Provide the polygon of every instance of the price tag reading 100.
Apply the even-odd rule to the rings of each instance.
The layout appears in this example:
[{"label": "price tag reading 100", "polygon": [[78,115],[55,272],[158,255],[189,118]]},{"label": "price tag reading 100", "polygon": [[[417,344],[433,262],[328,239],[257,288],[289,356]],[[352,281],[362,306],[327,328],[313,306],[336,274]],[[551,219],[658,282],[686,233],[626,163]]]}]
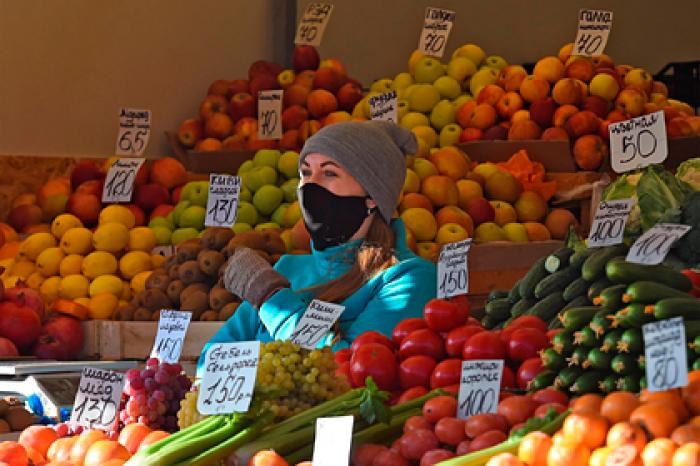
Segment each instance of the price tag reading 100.
[{"label": "price tag reading 100", "polygon": [[631,208],[634,203],[632,199],[622,199],[618,200],[604,201],[599,204],[591,227],[588,239],[588,248],[607,246],[622,243],[625,227]]},{"label": "price tag reading 100", "polygon": [[151,116],[151,111],[143,109],[121,108],[119,116],[119,130],[117,138],[115,153],[117,155],[142,155],[147,145],[150,136]]},{"label": "price tag reading 100", "polygon": [[465,419],[478,414],[492,413],[496,412],[500,394],[500,387],[504,364],[504,360],[471,360],[462,362],[458,400],[458,408],[457,417]]},{"label": "price tag reading 100", "polygon": [[70,420],[70,424],[105,430],[111,430],[117,418],[118,411],[125,380],[124,374],[112,371],[93,368],[83,368],[81,377]]}]

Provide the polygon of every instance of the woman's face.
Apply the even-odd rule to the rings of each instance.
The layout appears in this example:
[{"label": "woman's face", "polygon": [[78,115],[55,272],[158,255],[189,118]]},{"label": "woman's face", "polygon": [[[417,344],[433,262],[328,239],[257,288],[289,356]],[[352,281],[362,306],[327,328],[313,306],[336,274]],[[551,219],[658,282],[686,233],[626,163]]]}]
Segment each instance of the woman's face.
[{"label": "woman's face", "polygon": [[[341,196],[367,196],[367,192],[354,177],[349,174],[346,169],[330,158],[319,153],[313,153],[307,155],[301,165],[300,174],[300,186],[309,183],[315,183],[325,188],[332,193]],[[372,200],[368,198],[367,203],[368,208],[374,208],[377,204]]]}]

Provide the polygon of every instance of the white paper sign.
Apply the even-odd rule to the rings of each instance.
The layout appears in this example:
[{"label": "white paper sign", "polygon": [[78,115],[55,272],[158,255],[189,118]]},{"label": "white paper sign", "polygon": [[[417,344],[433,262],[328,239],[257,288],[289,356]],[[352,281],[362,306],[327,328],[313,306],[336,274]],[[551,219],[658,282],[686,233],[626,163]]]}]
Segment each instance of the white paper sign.
[{"label": "white paper sign", "polygon": [[157,254],[167,258],[175,254],[176,250],[175,246],[173,245],[161,245],[153,248],[151,252],[151,256]]},{"label": "white paper sign", "polygon": [[138,156],[142,155],[148,143],[150,135],[151,117],[151,111],[146,109],[121,108],[119,114],[119,129],[116,144],[115,155],[134,155]]},{"label": "white paper sign", "polygon": [[312,462],[314,466],[339,466],[348,465],[352,438],[354,418],[353,416],[338,416],[336,417],[328,417],[316,419],[316,430]]},{"label": "white paper sign", "polygon": [[314,349],[322,338],[326,335],[345,309],[343,305],[316,300],[312,300],[302,316],[290,338],[293,343],[297,344],[306,349]]},{"label": "white paper sign", "polygon": [[606,46],[612,25],[613,17],[613,12],[605,10],[598,10],[580,9],[579,14],[578,28],[574,44],[573,55],[593,57],[602,55]]},{"label": "white paper sign", "polygon": [[665,258],[672,245],[693,227],[685,225],[666,223],[658,223],[639,237],[634,243],[628,252],[625,260],[629,262],[650,265],[660,264]]},{"label": "white paper sign", "polygon": [[645,353],[645,360],[647,387],[650,392],[667,390],[673,388],[688,386],[688,374],[685,329],[682,316],[642,325]]},{"label": "white paper sign", "polygon": [[441,58],[444,54],[445,49],[455,18],[455,12],[439,8],[427,7],[426,11],[423,28],[420,36],[418,49],[426,55]]},{"label": "white paper sign", "polygon": [[241,182],[241,177],[223,174],[210,174],[209,190],[206,209],[205,226],[222,227],[231,227],[235,222],[237,215],[237,211]]},{"label": "white paper sign", "polygon": [[121,397],[125,381],[125,375],[114,371],[86,367],[83,368],[70,419],[70,423],[88,428],[94,428],[104,430],[112,430],[118,415]]},{"label": "white paper sign", "polygon": [[631,198],[619,200],[603,201],[599,203],[593,220],[588,239],[588,247],[591,248],[613,245],[622,243],[624,234],[625,227],[629,214],[634,202]]},{"label": "white paper sign", "polygon": [[192,312],[168,310],[160,310],[159,320],[156,338],[150,356],[157,358],[162,362],[167,363],[178,363],[188,328],[192,316]]},{"label": "white paper sign", "polygon": [[457,418],[466,419],[477,414],[496,413],[499,400],[501,381],[504,364],[504,360],[467,360],[462,362],[458,402]]},{"label": "white paper sign", "polygon": [[130,202],[133,195],[134,185],[135,179],[140,168],[146,159],[143,158],[120,158],[111,165],[106,176],[102,194],[102,203],[109,203]]},{"label": "white paper sign", "polygon": [[334,4],[312,2],[307,6],[303,16],[299,23],[294,43],[297,45],[310,45],[316,47],[320,46],[322,38],[334,7]]},{"label": "white paper sign", "polygon": [[459,242],[443,244],[437,266],[437,298],[447,298],[468,293],[468,271],[467,256],[471,243],[471,239],[467,239]]},{"label": "white paper sign", "polygon": [[262,140],[280,139],[282,136],[282,127],[281,120],[283,93],[283,90],[268,90],[258,92],[258,138]]},{"label": "white paper sign", "polygon": [[397,93],[395,89],[390,92],[370,97],[369,100],[371,119],[374,120],[388,121],[397,123],[398,117]]},{"label": "white paper sign", "polygon": [[206,353],[204,364],[204,374],[200,384],[199,395],[197,401],[197,410],[202,414],[208,415],[225,414],[236,412],[247,412],[253,396],[260,350],[260,341],[249,341],[247,342],[225,343],[216,343],[211,345]]},{"label": "white paper sign", "polygon": [[617,173],[622,173],[644,167],[653,164],[661,163],[667,158],[668,152],[665,118],[662,110],[650,114],[615,123],[609,124],[610,153],[613,170]]}]

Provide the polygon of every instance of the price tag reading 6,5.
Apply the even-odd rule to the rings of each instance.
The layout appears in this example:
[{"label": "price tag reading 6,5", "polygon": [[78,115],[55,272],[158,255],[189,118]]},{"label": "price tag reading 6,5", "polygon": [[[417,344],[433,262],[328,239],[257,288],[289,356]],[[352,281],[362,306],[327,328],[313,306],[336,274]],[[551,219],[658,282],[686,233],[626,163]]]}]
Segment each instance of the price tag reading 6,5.
[{"label": "price tag reading 6,5", "polygon": [[634,243],[630,249],[626,257],[626,261],[639,264],[654,265],[661,263],[665,258],[673,244],[690,230],[693,227],[686,225],[663,223],[658,223],[639,237]]},{"label": "price tag reading 6,5", "polygon": [[667,158],[668,152],[664,111],[659,111],[650,114],[615,123],[609,124],[610,153],[613,170],[617,173],[622,173],[649,165],[663,162]]},{"label": "price tag reading 6,5", "polygon": [[623,199],[621,200],[603,201],[598,205],[588,238],[588,247],[591,248],[607,246],[622,243],[626,223],[633,203],[633,199]]},{"label": "price tag reading 6,5", "polygon": [[496,413],[499,399],[501,381],[504,364],[504,360],[469,360],[462,362],[462,368],[459,388],[457,418],[466,419],[477,414]]},{"label": "price tag reading 6,5", "polygon": [[282,126],[281,119],[283,90],[269,90],[258,92],[258,138],[262,140],[279,139],[282,137]]},{"label": "price tag reading 6,5", "polygon": [[613,17],[613,12],[604,10],[597,10],[581,9],[579,12],[579,18],[577,34],[574,43],[574,48],[573,55],[578,55],[592,57],[602,55],[605,48],[612,25]]},{"label": "price tag reading 6,5", "polygon": [[102,202],[109,203],[130,202],[133,194],[135,178],[139,170],[145,159],[141,158],[121,158],[111,165],[106,176],[102,194]]},{"label": "price tag reading 6,5", "polygon": [[322,338],[326,335],[345,309],[342,305],[316,300],[312,300],[310,304],[303,314],[290,338],[292,342],[297,344],[306,349],[314,349]]},{"label": "price tag reading 6,5", "polygon": [[294,43],[297,45],[309,45],[317,47],[320,46],[322,38],[334,7],[332,4],[314,2],[309,4],[306,8],[303,16],[299,23]]},{"label": "price tag reading 6,5", "polygon": [[181,354],[188,327],[192,316],[192,312],[167,310],[161,310],[160,313],[157,333],[153,348],[151,352],[151,357],[158,358],[161,362],[170,363],[177,363]]},{"label": "price tag reading 6,5", "polygon": [[420,37],[418,50],[427,55],[440,58],[443,56],[445,49],[455,18],[455,12],[450,10],[428,7],[425,15],[423,28]]},{"label": "price tag reading 6,5", "polygon": [[209,192],[208,193],[205,222],[205,226],[222,227],[231,227],[235,222],[237,215],[237,210],[241,181],[241,177],[223,174],[210,174]]},{"label": "price tag reading 6,5", "polygon": [[250,341],[248,342],[226,343],[211,344],[206,353],[204,363],[204,374],[201,380],[197,402],[197,410],[202,414],[209,415],[226,414],[236,412],[247,412],[253,395],[260,352],[260,341]]},{"label": "price tag reading 6,5", "polygon": [[459,242],[445,244],[442,248],[439,257],[437,268],[437,298],[445,298],[467,294],[468,290],[468,271],[467,256],[471,243],[471,239],[467,239]]},{"label": "price tag reading 6,5", "polygon": [[151,117],[151,110],[128,108],[121,108],[119,115],[119,130],[117,138],[115,153],[117,155],[134,155],[138,156],[142,155],[148,143],[150,135]]},{"label": "price tag reading 6,5", "polygon": [[125,380],[124,374],[112,371],[93,368],[83,368],[79,385],[70,419],[70,424],[105,430],[112,430],[116,421]]},{"label": "price tag reading 6,5", "polygon": [[645,361],[647,385],[649,392],[662,391],[674,388],[688,386],[688,374],[685,329],[682,316],[642,325],[645,353]]}]

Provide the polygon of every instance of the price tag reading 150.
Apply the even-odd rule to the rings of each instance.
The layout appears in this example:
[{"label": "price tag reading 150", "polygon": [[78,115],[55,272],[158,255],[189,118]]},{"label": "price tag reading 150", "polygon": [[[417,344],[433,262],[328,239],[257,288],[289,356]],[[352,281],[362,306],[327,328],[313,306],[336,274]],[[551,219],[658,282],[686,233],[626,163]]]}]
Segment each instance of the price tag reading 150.
[{"label": "price tag reading 150", "polygon": [[306,8],[303,16],[299,23],[294,43],[297,45],[309,45],[317,47],[320,46],[322,38],[334,7],[332,4],[312,2]]},{"label": "price tag reading 150", "polygon": [[314,349],[322,338],[326,335],[345,309],[343,305],[316,300],[312,300],[309,306],[303,314],[290,338],[293,343],[297,344],[306,349]]},{"label": "price tag reading 150", "polygon": [[608,40],[613,20],[613,12],[604,10],[597,10],[581,9],[579,12],[579,17],[577,33],[574,43],[573,55],[593,57],[602,55]]},{"label": "price tag reading 150", "polygon": [[649,165],[663,162],[668,157],[667,136],[663,110],[649,114],[616,123],[609,124],[610,153],[613,170],[617,173],[622,173]]},{"label": "price tag reading 150", "polygon": [[607,246],[622,243],[626,223],[633,203],[633,199],[624,199],[620,200],[603,201],[599,204],[591,227],[588,239],[588,247],[591,248]]},{"label": "price tag reading 150", "polygon": [[223,174],[210,174],[209,192],[208,193],[205,222],[205,226],[222,227],[230,227],[236,222],[238,202],[240,191],[241,181],[241,177]]},{"label": "price tag reading 150", "polygon": [[190,321],[192,316],[192,312],[183,311],[161,310],[159,318],[157,333],[153,348],[150,356],[157,358],[162,362],[169,363],[177,363],[179,360]]},{"label": "price tag reading 150", "polygon": [[135,178],[145,159],[141,158],[121,158],[112,164],[109,169],[105,180],[102,195],[102,202],[109,203],[130,202],[133,194]]},{"label": "price tag reading 150", "polygon": [[281,119],[283,90],[269,90],[258,92],[258,138],[262,140],[280,139],[282,136],[282,126]]},{"label": "price tag reading 150", "polygon": [[685,329],[682,316],[642,325],[645,353],[645,360],[647,387],[650,392],[667,390],[673,388],[688,386],[688,374]]},{"label": "price tag reading 150", "polygon": [[637,239],[629,250],[625,260],[629,262],[650,265],[660,264],[665,258],[673,244],[690,230],[692,226],[667,223],[658,223],[648,230]]},{"label": "price tag reading 150", "polygon": [[504,360],[471,360],[462,362],[458,402],[457,418],[466,419],[477,414],[496,413],[500,394],[500,388],[504,364]]},{"label": "price tag reading 150", "polygon": [[467,256],[471,243],[471,239],[467,239],[459,242],[444,244],[441,250],[437,266],[437,298],[445,298],[467,294],[468,290],[468,271]]},{"label": "price tag reading 150", "polygon": [[93,368],[83,368],[79,385],[70,419],[70,424],[105,430],[111,430],[116,421],[125,380],[124,374],[112,371]]},{"label": "price tag reading 150", "polygon": [[455,18],[455,12],[450,10],[428,7],[425,15],[423,28],[420,37],[418,50],[427,55],[439,58],[443,56],[445,49]]},{"label": "price tag reading 150", "polygon": [[151,111],[143,109],[121,108],[119,115],[119,130],[117,138],[115,153],[117,155],[142,155],[147,145],[150,136],[151,116]]}]

